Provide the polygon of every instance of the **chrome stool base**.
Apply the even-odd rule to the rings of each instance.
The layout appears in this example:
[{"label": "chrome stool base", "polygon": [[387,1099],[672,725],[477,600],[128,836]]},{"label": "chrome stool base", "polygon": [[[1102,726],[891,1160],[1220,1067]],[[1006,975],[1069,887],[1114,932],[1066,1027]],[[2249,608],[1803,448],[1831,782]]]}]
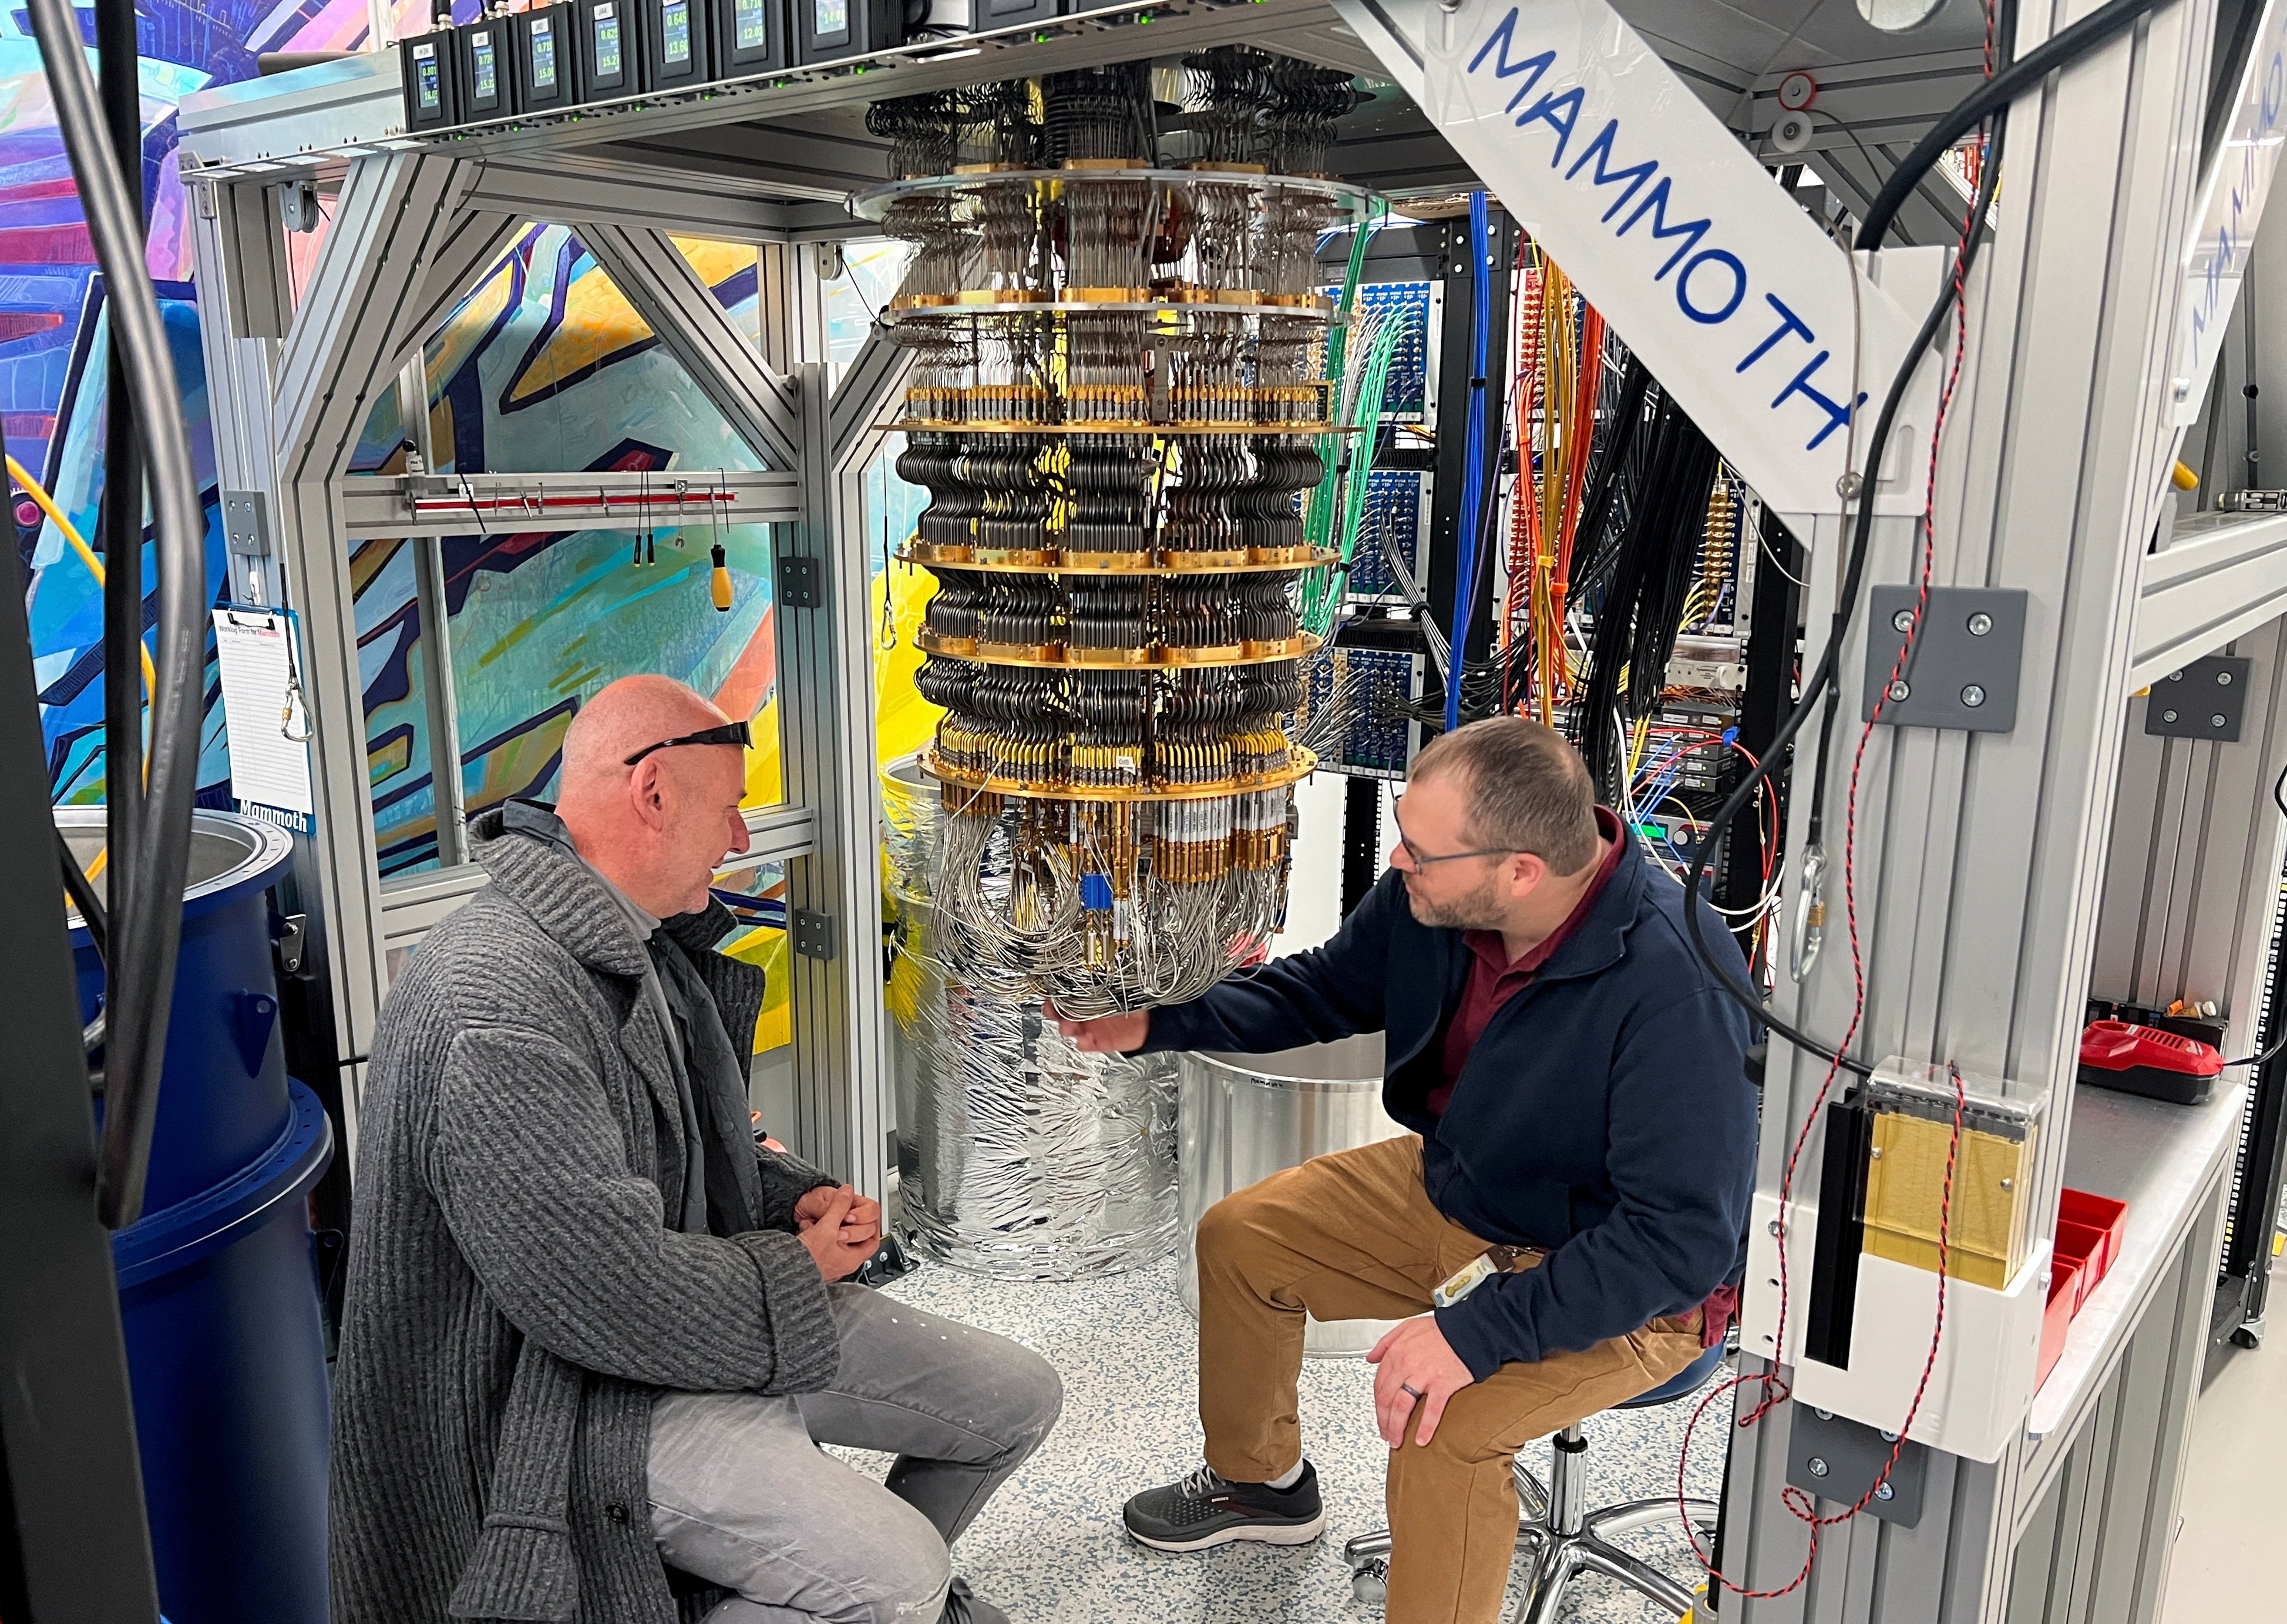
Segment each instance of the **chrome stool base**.
[{"label": "chrome stool base", "polygon": [[[1658,1603],[1680,1618],[1695,1604],[1691,1590],[1609,1540],[1676,1516],[1677,1501],[1670,1497],[1634,1501],[1590,1511],[1584,1510],[1586,1440],[1576,1425],[1555,1438],[1553,1484],[1546,1487],[1521,1461],[1515,1468],[1522,1515],[1517,1548],[1529,1553],[1523,1596],[1511,1624],[1555,1624],[1568,1585],[1583,1573],[1595,1573],[1618,1581]],[[1377,1604],[1386,1600],[1390,1533],[1383,1530],[1354,1538],[1345,1547],[1354,1595],[1361,1601]],[[1683,1501],[1684,1511],[1698,1528],[1703,1546],[1710,1544],[1717,1508],[1713,1501],[1695,1498]]]}]

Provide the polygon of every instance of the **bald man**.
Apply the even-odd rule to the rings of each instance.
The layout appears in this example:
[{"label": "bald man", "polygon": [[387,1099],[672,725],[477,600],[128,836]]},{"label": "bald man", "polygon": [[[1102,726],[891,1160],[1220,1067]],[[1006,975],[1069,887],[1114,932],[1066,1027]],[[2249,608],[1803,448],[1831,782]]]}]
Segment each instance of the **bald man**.
[{"label": "bald man", "polygon": [[[734,923],[708,889],[717,866],[748,845],[741,808],[748,728],[670,679],[642,676],[611,684],[582,708],[566,735],[557,806],[513,800],[471,821],[474,852],[492,883],[425,939],[384,1002],[360,1112],[356,1212],[336,1379],[331,1516],[334,1624],[457,1619],[727,1624],[1006,1624],[951,1573],[949,1546],[1055,1423],[1062,1387],[1047,1363],[1015,1343],[898,1304],[848,1280],[880,1243],[878,1206],[751,1136],[747,1069],[763,995],[762,971],[712,951]],[[896,1454],[886,1484],[858,1473],[815,1446],[824,1441]]]}]

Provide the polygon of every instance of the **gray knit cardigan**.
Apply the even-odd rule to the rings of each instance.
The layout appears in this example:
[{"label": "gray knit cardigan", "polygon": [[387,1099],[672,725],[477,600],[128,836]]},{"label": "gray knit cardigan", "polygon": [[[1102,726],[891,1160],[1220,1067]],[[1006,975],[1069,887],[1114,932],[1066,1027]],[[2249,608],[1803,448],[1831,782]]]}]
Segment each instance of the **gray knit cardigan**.
[{"label": "gray knit cardigan", "polygon": [[[753,1184],[740,1177],[756,1231],[726,1239],[671,1231],[686,1156],[668,1035],[639,988],[647,953],[593,875],[566,852],[503,829],[496,812],[471,826],[492,883],[428,936],[387,994],[361,1104],[353,1227],[336,1390],[330,1515],[334,1624],[440,1624],[447,1619],[672,1624],[711,1598],[672,1593],[652,1536],[645,1484],[650,1407],[658,1389],[796,1393],[824,1388],[837,1372],[839,1349],[824,1282],[791,1227],[793,1204],[824,1177],[795,1159],[758,1154]],[[671,925],[699,963],[734,1042],[749,1043],[763,995],[761,971],[706,950],[731,923],[720,906]],[[699,1108],[747,1143],[745,1100],[701,1098]]]}]

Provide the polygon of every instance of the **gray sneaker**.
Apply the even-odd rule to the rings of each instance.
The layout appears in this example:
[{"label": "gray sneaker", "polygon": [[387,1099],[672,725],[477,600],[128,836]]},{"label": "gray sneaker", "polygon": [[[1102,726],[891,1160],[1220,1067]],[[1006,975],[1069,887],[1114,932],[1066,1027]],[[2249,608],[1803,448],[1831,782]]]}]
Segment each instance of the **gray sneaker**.
[{"label": "gray sneaker", "polygon": [[996,1607],[976,1597],[965,1578],[956,1576],[952,1581],[939,1624],[1010,1624],[1009,1615]]},{"label": "gray sneaker", "polygon": [[1131,1537],[1148,1547],[1168,1551],[1199,1551],[1242,1540],[1287,1546],[1308,1544],[1324,1533],[1326,1518],[1314,1468],[1305,1462],[1301,1477],[1290,1489],[1277,1490],[1265,1484],[1234,1484],[1204,1465],[1177,1483],[1145,1492],[1127,1501],[1123,1518]]}]

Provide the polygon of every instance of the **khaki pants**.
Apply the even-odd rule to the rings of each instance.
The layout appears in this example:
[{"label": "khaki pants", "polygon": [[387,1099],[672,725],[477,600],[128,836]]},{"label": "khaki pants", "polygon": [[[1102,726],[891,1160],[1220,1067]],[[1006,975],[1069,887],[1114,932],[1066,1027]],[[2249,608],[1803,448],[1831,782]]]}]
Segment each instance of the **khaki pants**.
[{"label": "khaki pants", "polygon": [[[1287,1169],[1222,1201],[1203,1216],[1198,1232],[1200,1405],[1207,1462],[1228,1480],[1261,1482],[1286,1472],[1302,1456],[1297,1391],[1307,1311],[1324,1320],[1406,1318],[1429,1310],[1431,1288],[1485,1250],[1486,1243],[1436,1212],[1425,1192],[1420,1138],[1406,1135]],[[1701,1351],[1698,1310],[1587,1350],[1508,1366],[1452,1397],[1429,1446],[1407,1443],[1390,1455],[1386,1501],[1393,1539],[1387,1609],[1388,1624],[1495,1624],[1515,1552],[1519,1515],[1511,1464],[1519,1447],[1658,1386],[1686,1367]]]}]

